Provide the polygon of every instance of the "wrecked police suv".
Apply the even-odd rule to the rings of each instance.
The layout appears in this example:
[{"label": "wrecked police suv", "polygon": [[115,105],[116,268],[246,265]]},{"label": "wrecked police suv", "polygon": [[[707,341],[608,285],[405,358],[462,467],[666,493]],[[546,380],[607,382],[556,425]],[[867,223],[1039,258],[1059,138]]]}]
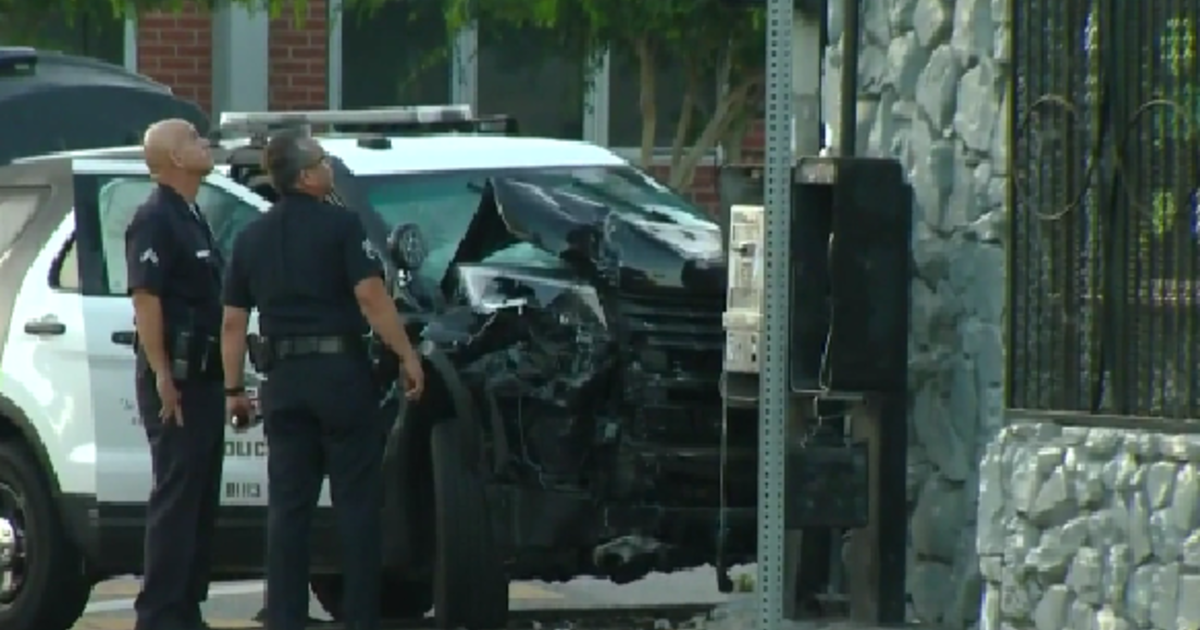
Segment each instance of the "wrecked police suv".
[{"label": "wrecked police suv", "polygon": [[[226,113],[219,124],[218,168],[201,189],[199,203],[222,249],[276,197],[260,165],[265,140],[282,127],[307,126],[332,158],[339,199],[360,218],[386,262],[389,284],[426,361],[427,392],[410,406],[393,390],[381,399],[379,421],[386,427],[384,520],[385,580],[380,606],[389,618],[421,617],[433,608],[438,627],[501,628],[507,615],[509,579],[564,580],[589,574],[626,582],[647,574],[713,563],[720,568],[753,559],[757,429],[754,411],[724,413],[720,395],[726,274],[720,230],[707,214],[606,149],[582,142],[516,137],[511,118],[473,118],[466,107],[420,107],[340,112]],[[28,578],[10,596],[39,620],[56,584],[88,585],[110,576],[140,572],[143,504],[149,492],[149,452],[132,410],[131,311],[123,288],[123,232],[134,210],[152,188],[136,147],[44,155],[0,168],[0,207],[35,187],[24,235],[4,265],[23,265],[10,317],[35,323],[8,329],[0,410],[24,445],[16,476],[0,447],[0,489],[10,487],[43,524],[21,531],[23,548],[58,550],[21,557]],[[267,493],[264,438],[258,428],[229,438],[213,568],[215,579],[237,579],[261,574]],[[331,616],[340,618],[342,588],[334,520],[326,490],[313,523],[311,587]],[[60,412],[37,404],[47,378],[70,371],[77,377],[56,387]],[[0,511],[0,525],[29,518]]]},{"label": "wrecked police suv", "polygon": [[[419,334],[437,384],[417,405],[406,410],[392,435],[397,456],[388,467],[403,489],[425,480],[429,426],[452,428],[486,503],[492,539],[510,577],[558,580],[589,574],[627,583],[654,571],[670,571],[712,562],[722,567],[752,559],[757,427],[754,414],[724,418],[720,396],[726,269],[720,230],[709,216],[647,175],[598,148],[572,144],[580,157],[538,167],[494,166],[420,176],[354,177],[374,212],[395,228],[387,251],[404,277],[396,296]],[[420,492],[391,495],[395,515],[419,531],[427,523],[428,501]],[[390,541],[395,545],[422,539],[418,536]]]}]

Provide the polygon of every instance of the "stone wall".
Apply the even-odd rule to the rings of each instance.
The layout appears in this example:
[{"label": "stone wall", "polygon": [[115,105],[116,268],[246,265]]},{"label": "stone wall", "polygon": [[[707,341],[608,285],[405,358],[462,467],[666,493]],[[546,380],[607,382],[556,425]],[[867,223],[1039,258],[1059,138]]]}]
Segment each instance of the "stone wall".
[{"label": "stone wall", "polygon": [[[883,0],[862,3],[858,117],[858,154],[894,157],[903,163],[915,196],[914,248],[916,265],[912,288],[909,485],[911,517],[908,583],[913,619],[954,629],[972,626],[978,617],[981,587],[974,547],[979,460],[985,447],[1002,425],[1003,332],[1005,272],[1004,244],[1010,119],[1007,113],[1011,76],[1009,49],[1011,13],[1008,0]],[[831,46],[826,52],[822,91],[823,118],[837,140],[842,28],[841,2],[832,0],[828,17]]]},{"label": "stone wall", "polygon": [[1200,436],[1088,427],[1067,427],[1012,418],[983,457],[979,509],[978,553],[986,586],[982,621],[985,628],[1035,628],[1039,630],[1130,630],[1136,628],[1163,630],[1189,630],[1200,628],[1200,457]]}]

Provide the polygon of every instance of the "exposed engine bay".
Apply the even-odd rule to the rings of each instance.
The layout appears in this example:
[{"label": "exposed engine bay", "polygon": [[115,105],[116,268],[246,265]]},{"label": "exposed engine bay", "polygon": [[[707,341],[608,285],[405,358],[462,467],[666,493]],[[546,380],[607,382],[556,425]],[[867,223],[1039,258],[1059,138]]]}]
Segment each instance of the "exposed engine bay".
[{"label": "exposed engine bay", "polygon": [[[432,243],[419,225],[377,210],[369,188],[335,160],[336,183],[343,203],[363,217],[370,238],[389,254],[398,302],[415,337],[441,357],[437,373],[451,383],[429,389],[425,398],[407,411],[404,422],[446,420],[445,414],[469,427],[468,457],[477,463],[488,501],[497,544],[503,548],[510,578],[555,580],[595,574],[626,583],[654,571],[670,571],[710,563],[725,566],[754,559],[757,421],[754,410],[726,416],[720,395],[726,267],[718,225],[637,170],[625,166],[630,186],[656,186],[655,193],[669,204],[639,204],[569,173],[517,172],[482,177],[469,184],[478,203],[461,237],[450,247]],[[384,225],[391,229],[385,243],[379,243]]]}]

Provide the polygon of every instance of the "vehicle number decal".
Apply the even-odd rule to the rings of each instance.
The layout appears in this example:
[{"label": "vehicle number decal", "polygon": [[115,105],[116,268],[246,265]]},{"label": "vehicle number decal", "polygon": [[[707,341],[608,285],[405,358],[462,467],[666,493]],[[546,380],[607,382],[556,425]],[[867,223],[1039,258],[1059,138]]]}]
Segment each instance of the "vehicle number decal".
[{"label": "vehicle number decal", "polygon": [[233,499],[260,499],[263,497],[262,486],[259,482],[226,482],[224,485],[224,498]]}]

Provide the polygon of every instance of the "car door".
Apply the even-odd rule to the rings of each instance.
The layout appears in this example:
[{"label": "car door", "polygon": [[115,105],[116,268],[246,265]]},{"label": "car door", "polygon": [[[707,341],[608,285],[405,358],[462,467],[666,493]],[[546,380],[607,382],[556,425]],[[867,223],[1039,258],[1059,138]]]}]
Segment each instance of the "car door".
[{"label": "car door", "polygon": [[[133,346],[134,316],[128,293],[123,234],[134,214],[156,185],[138,165],[121,170],[109,165],[107,170],[78,175],[75,181],[77,205],[88,215],[87,239],[94,243],[103,281],[96,292],[88,297],[85,310],[90,326],[101,331],[98,346],[91,349],[93,387],[98,424],[96,441],[98,467],[97,492],[99,501],[110,506],[144,504],[152,485],[150,455],[146,437],[137,414],[134,380],[135,355]],[[239,435],[227,431],[221,505],[266,506],[266,443],[260,426]],[[267,207],[262,199],[222,175],[213,174],[203,184],[196,200],[209,222],[219,247],[227,258],[236,234]],[[251,367],[247,366],[252,392],[257,378]],[[257,330],[256,319],[252,318],[251,331]]]},{"label": "car door", "polygon": [[28,416],[34,439],[39,440],[63,494],[86,497],[95,493],[95,455],[87,349],[89,332],[83,314],[80,277],[73,242],[71,161],[61,160],[8,166],[0,170],[0,375],[0,395]]}]

